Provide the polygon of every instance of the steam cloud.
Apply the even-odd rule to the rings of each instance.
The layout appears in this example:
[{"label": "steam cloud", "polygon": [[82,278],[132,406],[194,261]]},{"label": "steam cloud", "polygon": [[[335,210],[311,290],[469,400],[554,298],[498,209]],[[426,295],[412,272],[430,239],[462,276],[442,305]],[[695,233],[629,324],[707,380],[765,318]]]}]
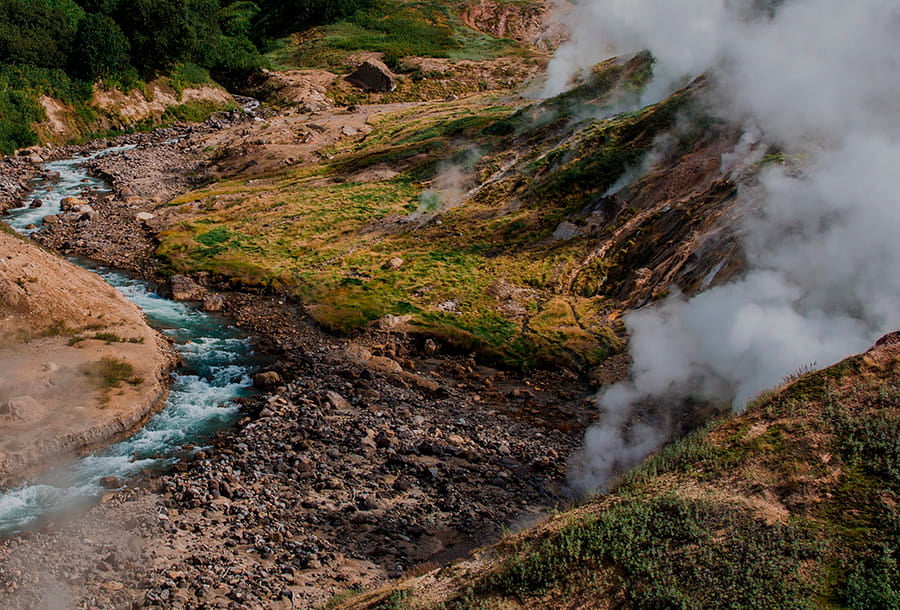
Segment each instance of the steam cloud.
[{"label": "steam cloud", "polygon": [[[746,214],[742,229],[749,272],[739,280],[715,287],[690,299],[674,294],[658,305],[628,315],[633,363],[631,379],[605,390],[599,399],[604,418],[587,432],[584,452],[574,460],[571,483],[584,492],[604,488],[611,477],[645,457],[667,439],[660,426],[632,422],[636,408],[645,402],[675,405],[689,397],[729,401],[738,411],[753,396],[809,362],[824,366],[867,347],[881,334],[900,328],[900,184],[900,9],[895,0],[788,0],[784,2],[753,0],[590,0],[576,7],[569,24],[572,37],[551,62],[547,94],[561,90],[578,71],[611,55],[650,49],[657,59],[654,82],[644,97],[659,99],[689,78],[707,70],[715,76],[717,104],[724,117],[747,126],[744,149],[775,143],[788,153],[801,153],[804,161],[801,173],[772,166],[760,176],[763,195]],[[726,171],[739,151],[722,161]]]}]

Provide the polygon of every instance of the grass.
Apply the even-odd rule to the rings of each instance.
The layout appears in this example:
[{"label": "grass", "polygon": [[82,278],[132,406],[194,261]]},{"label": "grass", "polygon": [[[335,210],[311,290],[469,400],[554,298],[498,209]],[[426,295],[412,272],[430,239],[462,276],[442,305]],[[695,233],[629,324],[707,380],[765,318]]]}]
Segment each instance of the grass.
[{"label": "grass", "polygon": [[68,345],[73,346],[77,345],[83,341],[91,339],[105,342],[108,345],[115,343],[122,343],[143,344],[146,340],[142,337],[124,338],[114,333],[108,332],[99,332],[89,336],[79,336],[73,337],[69,340]]},{"label": "grass", "polygon": [[97,361],[84,365],[83,373],[95,383],[102,390],[108,390],[121,387],[123,382],[129,385],[140,385],[145,380],[136,376],[133,365],[123,360],[109,357],[104,357]]},{"label": "grass", "polygon": [[506,595],[523,597],[540,595],[585,565],[598,567],[614,563],[616,570],[609,583],[598,582],[598,589],[622,587],[628,605],[640,608],[695,608],[714,607],[771,608],[798,608],[807,606],[806,601],[814,590],[810,576],[801,569],[804,561],[816,558],[821,551],[815,537],[803,528],[789,525],[770,525],[754,517],[743,507],[701,500],[688,500],[674,496],[664,496],[645,500],[626,501],[564,528],[534,549],[511,559],[476,586],[482,594],[496,592]]}]

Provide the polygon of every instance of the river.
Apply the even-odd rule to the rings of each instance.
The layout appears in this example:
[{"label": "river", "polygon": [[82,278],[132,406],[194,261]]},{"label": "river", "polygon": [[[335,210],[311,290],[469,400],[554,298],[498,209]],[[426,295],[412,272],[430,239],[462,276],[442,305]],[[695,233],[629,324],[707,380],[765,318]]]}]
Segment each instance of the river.
[{"label": "river", "polygon": [[[163,410],[156,414],[143,428],[127,439],[53,469],[17,487],[0,493],[0,534],[8,535],[60,515],[95,503],[106,490],[100,483],[107,476],[125,480],[146,470],[164,468],[176,462],[188,447],[200,446],[218,431],[232,425],[237,415],[237,407],[231,400],[251,392],[250,371],[254,358],[247,335],[233,326],[223,317],[202,312],[193,306],[164,299],[155,294],[153,285],[140,279],[77,258],[71,261],[96,273],[141,308],[150,324],[173,339],[182,363],[173,373],[170,393]],[[109,185],[97,178],[88,175],[82,164],[89,156],[48,162],[43,169],[60,174],[59,181],[37,183],[24,208],[13,210],[3,220],[18,231],[26,234],[38,229],[43,216],[59,213],[60,200],[68,196],[79,196],[84,188],[100,191],[109,190]],[[94,152],[91,157],[129,148],[122,147]],[[44,201],[41,207],[33,209],[28,206],[35,198]],[[37,229],[25,228],[37,224]]]}]

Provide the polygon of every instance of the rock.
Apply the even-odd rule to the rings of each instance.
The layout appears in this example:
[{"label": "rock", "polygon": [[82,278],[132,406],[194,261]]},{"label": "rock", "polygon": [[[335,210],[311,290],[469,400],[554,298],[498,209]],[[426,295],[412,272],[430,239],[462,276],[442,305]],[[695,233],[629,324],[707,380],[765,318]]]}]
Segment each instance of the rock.
[{"label": "rock", "polygon": [[39,155],[35,154],[28,156],[28,161],[33,164],[40,164],[45,162],[44,158]]},{"label": "rock", "polygon": [[0,417],[18,422],[29,423],[34,422],[40,419],[44,416],[44,407],[32,397],[25,395],[11,398],[0,405]]},{"label": "rock", "polygon": [[340,411],[347,411],[352,410],[352,405],[344,398],[336,392],[330,390],[325,392],[326,399],[333,408]]},{"label": "rock", "polygon": [[183,275],[175,275],[170,278],[160,287],[158,291],[161,296],[177,301],[184,301],[201,300],[205,298],[206,294],[206,290],[188,277]]},{"label": "rock", "polygon": [[366,91],[375,92],[385,92],[394,91],[397,86],[396,77],[384,63],[375,59],[369,59],[362,64],[352,73],[345,78],[347,82]]},{"label": "rock", "polygon": [[29,208],[34,209],[40,208],[44,205],[44,201],[39,198],[36,198],[30,203]]},{"label": "rock", "polygon": [[221,295],[215,294],[210,294],[203,299],[202,306],[203,310],[207,312],[219,312],[223,310],[225,305],[225,299]]},{"label": "rock", "polygon": [[118,489],[124,486],[124,482],[121,478],[114,476],[106,476],[101,479],[100,482],[101,487],[108,489]]},{"label": "rock", "polygon": [[75,197],[64,197],[60,202],[60,209],[65,212],[74,211],[78,210],[81,207],[87,205],[87,203],[85,200]]},{"label": "rock", "polygon": [[154,214],[146,212],[140,212],[135,215],[136,220],[143,222],[151,221],[155,218]]},{"label": "rock", "polygon": [[378,372],[389,374],[398,374],[403,372],[401,365],[396,361],[386,357],[376,356],[372,356],[366,364],[369,368]]},{"label": "rock", "polygon": [[27,230],[33,230],[37,228],[37,227],[35,224],[31,223],[25,226],[26,231]]},{"label": "rock", "polygon": [[282,380],[280,375],[274,371],[263,371],[255,374],[253,378],[253,385],[258,388],[265,389],[270,389],[279,385]]},{"label": "rock", "polygon": [[341,130],[341,134],[345,136],[354,136],[359,134],[359,131],[357,129],[350,126],[344,126]]},{"label": "rock", "polygon": [[438,350],[437,343],[433,339],[429,338],[425,340],[423,348],[426,355],[430,356],[434,356]]},{"label": "rock", "polygon": [[408,323],[412,320],[412,315],[398,315],[387,314],[376,321],[375,325],[379,330],[388,331],[395,330]]},{"label": "rock", "polygon": [[386,270],[399,270],[403,265],[405,261],[401,258],[397,257],[393,257],[384,264],[382,268]]},{"label": "rock", "polygon": [[58,215],[48,215],[43,218],[42,222],[47,225],[57,224],[61,221]]},{"label": "rock", "polygon": [[571,239],[577,236],[581,233],[581,229],[576,225],[568,221],[563,221],[556,228],[552,236],[554,240],[563,241]]}]

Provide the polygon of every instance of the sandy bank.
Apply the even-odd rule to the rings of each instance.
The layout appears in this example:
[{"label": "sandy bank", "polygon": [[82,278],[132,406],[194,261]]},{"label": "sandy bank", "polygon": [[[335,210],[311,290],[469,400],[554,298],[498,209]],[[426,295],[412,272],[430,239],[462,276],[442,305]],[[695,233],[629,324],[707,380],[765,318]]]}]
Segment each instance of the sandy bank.
[{"label": "sandy bank", "polygon": [[3,230],[0,234],[0,484],[7,483],[31,469],[90,446],[103,443],[135,427],[161,403],[165,395],[165,379],[171,360],[160,337],[146,324],[140,310],[94,274],[81,269]]}]

